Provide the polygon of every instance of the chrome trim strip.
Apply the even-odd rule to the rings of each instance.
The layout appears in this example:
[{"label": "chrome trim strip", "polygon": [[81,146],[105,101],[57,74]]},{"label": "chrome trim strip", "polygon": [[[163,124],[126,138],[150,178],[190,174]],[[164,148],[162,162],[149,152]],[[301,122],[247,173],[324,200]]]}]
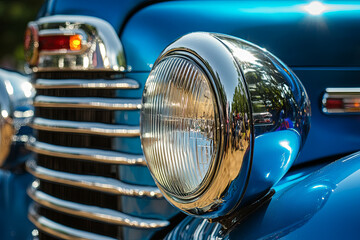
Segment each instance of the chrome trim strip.
[{"label": "chrome trim strip", "polygon": [[99,18],[86,16],[62,15],[42,17],[35,22],[28,23],[31,25],[36,25],[39,31],[39,36],[54,35],[73,35],[77,34],[81,36],[81,49],[75,51],[63,49],[52,51],[40,51],[38,61],[31,61],[34,72],[39,71],[117,71],[124,72],[126,69],[126,63],[123,48],[118,35],[112,26],[107,22]]},{"label": "chrome trim strip", "polygon": [[329,93],[340,93],[338,92],[345,93],[360,93],[360,88],[326,88],[326,92]]},{"label": "chrome trim strip", "polygon": [[35,89],[63,89],[74,88],[79,89],[77,88],[98,89],[138,89],[140,86],[138,82],[132,79],[128,79],[124,78],[125,79],[107,80],[100,79],[96,79],[89,81],[90,80],[70,79],[58,79],[55,81],[52,79],[37,79],[34,85]]},{"label": "chrome trim strip", "polygon": [[143,155],[139,155],[123,153],[112,151],[103,150],[97,149],[81,148],[77,148],[61,146],[49,144],[47,143],[39,142],[32,140],[31,143],[26,145],[27,149],[39,154],[57,157],[78,159],[98,162],[110,164],[136,165],[146,166],[146,162]]},{"label": "chrome trim strip", "polygon": [[28,190],[28,195],[36,202],[44,206],[57,211],[98,221],[103,222],[132,227],[151,229],[156,228],[160,228],[168,226],[170,222],[156,219],[143,219],[136,217],[134,217],[118,211],[92,206],[71,202],[65,200],[59,199],[40,191],[38,191],[31,186]]},{"label": "chrome trim strip", "polygon": [[128,137],[136,137],[140,135],[140,131],[139,126],[116,125],[99,123],[91,122],[80,122],[60,120],[53,120],[41,118],[35,118],[31,125],[34,129],[41,130],[59,132],[63,132],[78,133],[100,135],[105,136]]},{"label": "chrome trim strip", "polygon": [[118,110],[139,110],[141,107],[141,99],[121,99],[97,98],[91,97],[93,98],[81,97],[63,97],[41,96],[36,96],[34,102],[34,107],[43,107],[66,108],[88,108],[95,109]]},{"label": "chrome trim strip", "polygon": [[[326,88],[322,100],[322,111],[327,114],[359,114],[360,112],[360,88]],[[343,105],[341,108],[334,108],[328,109],[327,106],[328,99],[337,99],[342,101]]]},{"label": "chrome trim strip", "polygon": [[109,237],[96,234],[84,231],[71,228],[60,224],[50,220],[37,214],[34,208],[34,205],[32,204],[29,209],[28,217],[31,222],[40,230],[56,237],[67,240],[116,240],[116,239]]},{"label": "chrome trim strip", "polygon": [[123,195],[130,196],[142,197],[159,198],[163,198],[163,196],[158,188],[154,187],[127,184],[115,179],[108,178],[88,175],[81,175],[62,172],[57,171],[38,166],[34,160],[29,160],[26,164],[27,169],[31,174],[40,179],[68,185],[80,187],[104,192]]}]

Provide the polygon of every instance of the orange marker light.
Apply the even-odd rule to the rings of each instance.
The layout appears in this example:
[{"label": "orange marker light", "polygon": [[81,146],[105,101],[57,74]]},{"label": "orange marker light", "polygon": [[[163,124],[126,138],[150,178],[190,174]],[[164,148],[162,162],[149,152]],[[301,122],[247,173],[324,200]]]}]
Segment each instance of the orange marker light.
[{"label": "orange marker light", "polygon": [[74,36],[70,36],[69,47],[70,45],[70,50],[81,50],[81,41],[82,37],[79,35],[72,35]]}]

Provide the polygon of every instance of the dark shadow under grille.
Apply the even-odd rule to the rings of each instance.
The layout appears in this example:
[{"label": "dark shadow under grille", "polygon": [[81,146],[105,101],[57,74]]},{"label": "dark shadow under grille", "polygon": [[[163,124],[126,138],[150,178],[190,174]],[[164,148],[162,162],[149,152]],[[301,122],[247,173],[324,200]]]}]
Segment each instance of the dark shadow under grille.
[{"label": "dark shadow under grille", "polygon": [[50,169],[58,171],[72,173],[77,174],[81,173],[83,175],[90,175],[108,177],[113,178],[117,178],[118,176],[117,166],[116,165],[100,163],[91,161],[84,161],[75,159],[71,159],[58,157],[49,156],[40,154],[37,154],[37,165]]},{"label": "dark shadow under grille", "polygon": [[82,121],[85,122],[97,122],[102,123],[113,124],[115,117],[115,111],[108,110],[86,109],[77,109],[55,108],[46,108],[40,107],[42,108],[35,108],[35,115],[38,117],[56,120]]},{"label": "dark shadow under grille", "polygon": [[[65,185],[55,183],[42,180],[40,182],[40,190],[57,198],[69,201],[83,204],[96,206],[105,208],[110,209],[118,210],[120,205],[119,200],[120,202],[119,196],[113,194],[109,194],[91,190]],[[72,225],[75,226],[77,225]]]},{"label": "dark shadow under grille", "polygon": [[37,89],[37,94],[40,95],[52,96],[61,97],[96,97],[109,98],[113,98],[117,97],[117,93],[116,95],[117,90],[113,89]]},{"label": "dark shadow under grille", "polygon": [[39,239],[44,240],[60,240],[62,239],[58,238],[52,236],[40,231],[38,237],[39,235]]},{"label": "dark shadow under grille", "polygon": [[86,148],[90,148],[108,150],[112,150],[112,143],[114,138],[112,137],[83,134],[68,133],[58,132],[53,132],[43,131],[39,130],[37,136],[38,141],[56,145],[72,147]]},{"label": "dark shadow under grille", "polygon": [[116,73],[112,72],[103,72],[105,71],[97,72],[83,71],[79,72],[71,71],[61,71],[57,72],[38,72],[34,74],[34,79],[38,78],[53,79],[112,79],[119,78],[123,77],[123,74]]}]

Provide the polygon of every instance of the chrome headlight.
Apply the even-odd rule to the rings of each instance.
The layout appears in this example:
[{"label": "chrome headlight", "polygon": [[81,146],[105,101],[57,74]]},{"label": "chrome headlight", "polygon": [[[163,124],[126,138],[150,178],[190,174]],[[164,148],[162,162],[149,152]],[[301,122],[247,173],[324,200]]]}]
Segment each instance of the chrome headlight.
[{"label": "chrome headlight", "polygon": [[268,52],[254,45],[239,39],[219,34],[201,33],[193,33],[184,36],[167,47],[156,61],[145,85],[141,115],[141,136],[144,153],[149,168],[158,186],[168,200],[175,206],[187,213],[209,218],[217,218],[228,214],[234,210],[261,197],[285,174],[297,156],[306,137],[309,127],[310,107],[308,98],[302,84],[286,66]]},{"label": "chrome headlight", "polygon": [[147,161],[153,175],[163,190],[175,197],[185,199],[200,194],[212,176],[220,141],[220,129],[219,112],[215,93],[209,79],[204,71],[192,59],[182,56],[173,55],[162,59],[154,68],[148,79],[146,91],[144,95],[144,108],[142,112],[142,120],[143,124],[142,133],[144,149],[149,159],[154,159],[154,161]]}]

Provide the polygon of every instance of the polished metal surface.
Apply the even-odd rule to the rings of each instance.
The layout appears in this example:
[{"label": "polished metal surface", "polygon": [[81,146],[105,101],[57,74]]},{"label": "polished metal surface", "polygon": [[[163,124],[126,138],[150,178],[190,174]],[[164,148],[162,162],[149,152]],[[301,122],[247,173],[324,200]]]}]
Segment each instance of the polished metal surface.
[{"label": "polished metal surface", "polygon": [[38,58],[38,50],[39,44],[38,33],[38,29],[37,25],[33,22],[30,22],[27,27],[26,32],[25,30],[24,45],[24,54],[25,60],[30,64],[28,65],[33,65],[37,64]]},{"label": "polished metal surface", "polygon": [[0,140],[0,166],[2,166],[5,162],[10,152],[12,142],[12,138],[15,133],[15,130],[13,125],[13,121],[10,114],[11,114],[11,102],[7,88],[11,86],[9,81],[1,79],[0,84]]},{"label": "polished metal surface", "polygon": [[31,222],[40,230],[57,237],[61,239],[70,240],[117,240],[114,238],[112,238],[80,230],[79,230],[62,225],[48,219],[37,214],[35,208],[34,210],[34,205],[31,205],[29,209],[29,213],[28,217]]},{"label": "polished metal surface", "polygon": [[86,108],[97,109],[118,110],[139,110],[141,107],[141,99],[122,99],[98,98],[68,97],[63,97],[41,96],[36,96],[34,100],[34,107],[41,107],[64,108]]},{"label": "polished metal surface", "polygon": [[0,69],[0,167],[10,168],[20,163],[17,158],[17,156],[26,153],[23,144],[29,140],[31,130],[26,126],[31,120],[33,116],[32,98],[34,97],[35,92],[29,81],[29,78],[18,73]]},{"label": "polished metal surface", "polygon": [[[41,18],[35,22],[30,22],[28,27],[37,26],[39,36],[54,36],[58,35],[62,36],[81,35],[81,50],[74,51],[62,49],[51,51],[46,51],[40,50],[37,61],[34,60],[28,61],[34,72],[39,71],[80,71],[126,71],[126,64],[123,49],[117,34],[111,25],[107,22],[99,18],[84,16],[62,15],[55,15]],[[35,40],[32,43],[38,46],[39,42]]]},{"label": "polished metal surface", "polygon": [[43,192],[39,191],[32,187],[28,189],[28,195],[36,202],[46,207],[62,212],[81,217],[87,218],[98,221],[102,222],[115,224],[139,228],[160,228],[168,226],[170,222],[154,219],[143,219],[131,216],[114,210],[85,205],[67,201],[53,197]]},{"label": "polished metal surface", "polygon": [[52,79],[37,79],[34,84],[34,88],[37,89],[84,89],[82,88],[89,89],[137,89],[140,87],[138,82],[132,79],[128,79],[124,78],[124,79],[111,80],[95,79],[90,81],[86,80],[78,79],[58,79],[55,81]]},{"label": "polished metal surface", "polygon": [[158,198],[162,198],[163,196],[159,190],[155,187],[135,185],[128,184],[115,179],[89,175],[84,175],[61,172],[45,168],[37,165],[35,161],[28,161],[26,165],[29,172],[37,178],[53,182],[65,184],[104,192],[123,195],[128,196],[145,197]]},{"label": "polished metal surface", "polygon": [[[360,114],[360,88],[327,88],[323,96],[322,101],[322,112],[329,114],[355,114],[353,113]],[[337,105],[331,104],[334,106],[329,106],[331,103],[331,101],[336,101]]]},{"label": "polished metal surface", "polygon": [[[61,238],[78,239],[86,239],[87,233],[93,234],[87,239],[100,239],[104,237],[140,239],[148,238],[170,223],[166,221],[179,212],[166,203],[159,189],[154,184],[146,167],[146,162],[141,150],[139,135],[139,111],[141,107],[140,90],[145,74],[141,74],[143,80],[133,80],[132,76],[127,79],[117,71],[102,73],[78,73],[67,72],[68,79],[55,79],[62,73],[37,73],[32,81],[39,94],[34,98],[35,117],[31,124],[37,135],[26,144],[27,149],[33,151],[35,160],[27,161],[27,170],[37,179],[34,183],[40,183],[40,188],[29,190],[29,194],[39,207],[33,210],[45,225],[29,216],[41,233],[47,233]],[[55,225],[64,236],[48,227]],[[82,227],[94,224],[96,229]],[[66,194],[57,195],[59,188]],[[66,223],[72,219],[77,219],[69,225]],[[94,80],[91,76],[98,76]],[[58,69],[58,71],[71,69]],[[70,228],[61,224],[67,224]]]},{"label": "polished metal surface", "polygon": [[[174,205],[186,213],[203,217],[215,219],[225,216],[245,204],[251,203],[269,190],[287,171],[297,156],[306,138],[310,124],[310,103],[304,87],[295,75],[282,62],[265,50],[243,40],[225,35],[199,32],[185,35],[167,47],[161,54],[155,63],[153,69],[165,58],[175,56],[180,56],[191,59],[205,71],[213,87],[218,105],[221,137],[219,150],[215,164],[213,177],[202,183],[204,189],[201,194],[194,196],[187,196],[187,199],[180,199],[168,192],[157,183],[167,199]],[[145,84],[144,96],[149,89],[158,87]],[[146,111],[147,102],[143,102],[143,107],[142,111]],[[140,128],[146,128],[145,124],[152,124],[145,121]]]},{"label": "polished metal surface", "polygon": [[35,129],[47,131],[61,132],[65,132],[80,133],[98,135],[107,136],[130,137],[135,137],[140,135],[139,126],[133,126],[119,125],[98,123],[88,122],[80,122],[60,120],[53,120],[41,118],[35,118],[30,126]]},{"label": "polished metal surface", "polygon": [[98,149],[78,148],[59,146],[41,142],[34,141],[34,139],[29,142],[26,147],[33,152],[50,156],[68,158],[78,159],[99,162],[111,164],[138,165],[147,165],[143,155],[139,155],[129,154],[112,151],[102,150]]}]

